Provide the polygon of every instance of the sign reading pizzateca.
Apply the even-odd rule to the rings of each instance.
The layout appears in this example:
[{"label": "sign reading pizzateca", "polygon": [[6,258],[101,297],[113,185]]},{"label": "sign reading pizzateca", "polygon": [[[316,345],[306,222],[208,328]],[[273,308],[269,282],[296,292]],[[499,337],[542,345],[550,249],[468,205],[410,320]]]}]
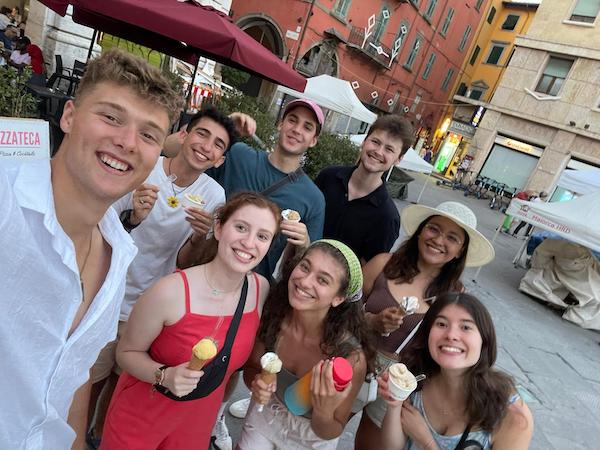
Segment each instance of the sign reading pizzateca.
[{"label": "sign reading pizzateca", "polygon": [[19,162],[40,159],[50,159],[49,138],[49,131],[48,122],[36,119],[25,119],[0,117],[0,165],[13,164]]}]

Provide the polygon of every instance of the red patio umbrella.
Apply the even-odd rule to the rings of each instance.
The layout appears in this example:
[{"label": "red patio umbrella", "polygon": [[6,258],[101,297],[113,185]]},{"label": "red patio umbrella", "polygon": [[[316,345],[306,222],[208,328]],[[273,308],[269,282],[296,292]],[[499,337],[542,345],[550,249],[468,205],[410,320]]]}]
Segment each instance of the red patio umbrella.
[{"label": "red patio umbrella", "polygon": [[182,2],[173,0],[39,0],[44,4],[63,16],[69,4],[73,4],[73,21],[162,52],[194,64],[200,55],[302,92],[306,85],[306,79],[299,74],[234,24],[228,16],[212,8],[199,6],[191,2]]}]

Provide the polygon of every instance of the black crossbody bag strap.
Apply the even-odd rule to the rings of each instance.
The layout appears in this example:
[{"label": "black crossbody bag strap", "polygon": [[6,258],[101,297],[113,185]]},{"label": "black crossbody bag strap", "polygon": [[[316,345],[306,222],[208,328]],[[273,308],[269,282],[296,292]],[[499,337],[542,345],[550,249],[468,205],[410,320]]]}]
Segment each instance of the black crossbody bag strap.
[{"label": "black crossbody bag strap", "polygon": [[155,386],[156,390],[170,399],[177,401],[189,401],[199,399],[207,396],[220,386],[224,379],[226,374],[232,349],[243,314],[246,302],[248,287],[248,280],[245,276],[241,291],[240,298],[235,312],[227,332],[224,344],[220,352],[203,368],[204,374],[197,386],[192,392],[182,397],[177,397],[163,386]]},{"label": "black crossbody bag strap", "polygon": [[467,424],[467,425],[462,435],[460,440],[455,448],[455,450],[459,450],[462,449],[465,442],[466,441],[471,429],[471,424]]},{"label": "black crossbody bag strap", "polygon": [[294,171],[290,173],[285,177],[275,182],[259,193],[267,197],[271,194],[288,184],[296,182],[304,173],[302,169],[303,168],[299,168]]}]

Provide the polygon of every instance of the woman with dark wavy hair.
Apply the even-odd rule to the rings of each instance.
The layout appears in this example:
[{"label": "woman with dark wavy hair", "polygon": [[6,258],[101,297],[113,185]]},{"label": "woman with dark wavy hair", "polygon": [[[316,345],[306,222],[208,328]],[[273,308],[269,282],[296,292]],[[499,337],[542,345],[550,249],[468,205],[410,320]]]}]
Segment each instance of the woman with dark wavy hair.
[{"label": "woman with dark wavy hair", "polygon": [[421,387],[404,402],[395,400],[388,390],[388,374],[384,374],[380,382],[380,394],[389,405],[382,425],[383,449],[411,450],[416,449],[439,450],[464,449],[527,450],[533,431],[533,420],[530,410],[517,393],[513,379],[505,373],[493,368],[497,354],[495,329],[489,313],[483,304],[474,296],[463,293],[448,293],[440,296],[427,312],[411,346],[403,357],[403,361],[414,374],[425,374],[426,378]]},{"label": "woman with dark wavy hair", "polygon": [[[377,337],[377,371],[381,372],[398,359],[398,355],[410,342],[429,307],[431,299],[449,291],[460,291],[464,289],[460,278],[466,266],[482,266],[494,258],[494,250],[488,240],[476,230],[477,220],[473,212],[465,205],[455,202],[445,202],[434,208],[418,205],[409,206],[403,209],[400,222],[411,237],[394,253],[381,254],[373,258],[363,269],[366,318]],[[366,406],[356,436],[355,443],[357,450],[368,450],[381,447],[381,425],[386,409],[386,403],[379,398]]]},{"label": "woman with dark wavy hair", "polygon": [[[334,240],[321,240],[313,243],[296,264],[288,264],[284,270],[281,279],[271,291],[267,300],[253,351],[244,370],[244,380],[252,392],[252,401],[249,408],[238,449],[247,450],[271,448],[318,449],[335,449],[339,438],[351,414],[351,408],[374,356],[374,350],[369,341],[370,332],[366,324],[361,307],[362,275],[359,259],[345,244]],[[293,415],[285,396],[286,389],[308,372],[312,372],[311,391],[312,410],[300,415]],[[284,365],[275,382],[268,385],[261,379],[260,357],[267,351],[276,352]],[[334,385],[332,361],[333,357],[345,357],[353,367],[352,383],[339,392]],[[257,402],[265,405],[261,412],[254,406]]]}]

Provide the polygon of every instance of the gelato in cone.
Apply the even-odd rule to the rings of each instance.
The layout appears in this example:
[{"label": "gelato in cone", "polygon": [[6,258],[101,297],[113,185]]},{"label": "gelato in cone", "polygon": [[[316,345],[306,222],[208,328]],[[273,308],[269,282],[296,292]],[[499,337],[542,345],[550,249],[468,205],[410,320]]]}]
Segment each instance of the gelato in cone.
[{"label": "gelato in cone", "polygon": [[[261,368],[262,368],[260,377],[266,384],[270,384],[276,381],[277,375],[281,370],[282,366],[282,362],[279,358],[276,353],[272,352],[267,352],[260,358]],[[261,403],[258,407],[258,412],[262,411],[263,406]]]},{"label": "gelato in cone", "polygon": [[214,340],[210,338],[202,338],[198,343],[194,345],[192,352],[192,357],[188,365],[188,368],[194,370],[201,370],[208,361],[215,357],[217,353],[217,348],[216,344]]}]

